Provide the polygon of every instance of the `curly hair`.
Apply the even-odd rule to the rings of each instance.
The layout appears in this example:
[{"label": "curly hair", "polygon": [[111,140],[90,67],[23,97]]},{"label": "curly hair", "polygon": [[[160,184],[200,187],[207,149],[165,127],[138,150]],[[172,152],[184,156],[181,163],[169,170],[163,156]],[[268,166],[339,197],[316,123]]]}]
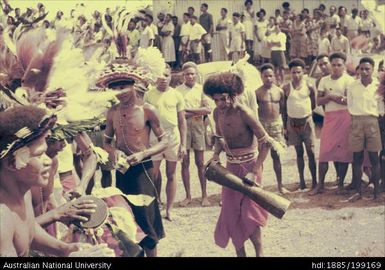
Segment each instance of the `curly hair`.
[{"label": "curly hair", "polygon": [[211,97],[216,94],[221,94],[225,93],[229,94],[229,96],[233,98],[238,95],[242,94],[244,90],[244,86],[241,78],[239,75],[229,72],[225,72],[227,73],[222,73],[215,75],[210,76],[206,81],[203,86],[203,90],[205,94]]}]

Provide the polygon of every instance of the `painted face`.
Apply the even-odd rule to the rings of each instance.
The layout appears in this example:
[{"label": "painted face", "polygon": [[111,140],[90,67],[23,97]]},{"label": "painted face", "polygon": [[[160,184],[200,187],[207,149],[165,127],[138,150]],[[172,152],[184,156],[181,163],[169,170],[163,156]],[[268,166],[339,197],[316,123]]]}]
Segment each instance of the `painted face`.
[{"label": "painted face", "polygon": [[330,73],[331,66],[328,58],[326,57],[322,57],[324,58],[319,59],[317,63],[322,73],[323,74],[325,75]]},{"label": "painted face", "polygon": [[164,72],[162,77],[159,77],[156,82],[157,88],[160,91],[166,91],[169,86],[171,79],[171,73],[170,69],[166,68]]},{"label": "painted face", "polygon": [[29,158],[28,162],[26,166],[17,170],[17,180],[24,183],[29,186],[35,186],[44,187],[48,184],[48,180],[52,161],[46,154],[47,146],[46,140],[47,132],[28,146],[29,152]]},{"label": "painted face", "polygon": [[359,72],[362,79],[370,78],[372,76],[373,72],[373,68],[371,64],[369,63],[361,63],[359,67]]},{"label": "painted face", "polygon": [[212,97],[218,109],[223,111],[224,110],[232,106],[232,101],[229,95],[225,93],[222,94],[214,94]]},{"label": "painted face", "polygon": [[272,69],[267,69],[262,72],[262,80],[264,85],[267,86],[271,86],[273,84],[274,80],[274,73]]},{"label": "painted face", "polygon": [[297,66],[292,68],[291,67],[290,73],[291,71],[291,77],[293,81],[298,82],[302,80],[303,76],[303,68],[299,66]]},{"label": "painted face", "polygon": [[187,69],[183,72],[186,85],[193,86],[195,84],[197,76],[196,71],[193,67]]},{"label": "painted face", "polygon": [[112,88],[112,89],[116,90],[120,90],[119,91],[116,96],[119,100],[121,102],[125,102],[130,100],[135,93],[135,91],[133,85],[120,85]]},{"label": "painted face", "polygon": [[331,62],[332,72],[333,75],[338,77],[342,75],[345,69],[345,64],[343,60],[343,59],[338,58],[334,58]]}]

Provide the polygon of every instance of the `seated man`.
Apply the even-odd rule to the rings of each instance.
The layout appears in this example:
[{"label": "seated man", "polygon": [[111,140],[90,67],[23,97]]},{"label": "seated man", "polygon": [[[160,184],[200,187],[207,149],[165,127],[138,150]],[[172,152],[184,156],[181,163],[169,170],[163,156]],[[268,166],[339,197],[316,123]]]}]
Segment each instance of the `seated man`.
[{"label": "seated man", "polygon": [[56,120],[53,116],[45,119],[46,111],[32,106],[12,108],[0,113],[0,120],[1,124],[0,131],[0,211],[0,256],[27,256],[31,248],[50,254],[58,256],[82,255],[74,252],[84,249],[83,256],[113,256],[113,251],[103,245],[92,247],[88,245],[62,242],[47,234],[36,221],[33,210],[30,190],[32,186],[39,186],[43,187],[47,185],[52,163],[51,159],[45,154],[47,147],[45,139]]}]

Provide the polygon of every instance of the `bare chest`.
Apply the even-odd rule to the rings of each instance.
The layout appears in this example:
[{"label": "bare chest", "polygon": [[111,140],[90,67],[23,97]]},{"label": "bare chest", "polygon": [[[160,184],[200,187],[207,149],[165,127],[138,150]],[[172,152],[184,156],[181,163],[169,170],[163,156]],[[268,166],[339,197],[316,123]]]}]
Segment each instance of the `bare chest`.
[{"label": "bare chest", "polygon": [[149,125],[147,123],[147,119],[143,109],[139,108],[132,111],[119,111],[119,110],[115,112],[113,122],[114,132],[116,136],[116,140],[117,146],[121,149],[125,149],[131,152],[130,149],[133,151],[142,150],[146,145],[148,141],[150,129]]},{"label": "bare chest", "polygon": [[253,139],[253,135],[251,131],[247,126],[239,115],[230,116],[222,115],[218,115],[218,125],[223,136],[229,148],[239,148],[247,146],[251,143]]},{"label": "bare chest", "polygon": [[35,221],[33,212],[31,207],[27,212],[25,218],[20,217],[17,213],[13,212],[15,231],[13,239],[13,243],[18,256],[28,256],[29,250],[30,250],[30,246],[35,235]]}]

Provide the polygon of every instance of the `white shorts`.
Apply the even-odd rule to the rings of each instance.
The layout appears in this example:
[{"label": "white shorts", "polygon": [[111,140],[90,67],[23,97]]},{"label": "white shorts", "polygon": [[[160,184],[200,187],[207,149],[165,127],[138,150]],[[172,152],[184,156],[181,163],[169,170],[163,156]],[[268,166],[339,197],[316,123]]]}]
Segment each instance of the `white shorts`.
[{"label": "white shorts", "polygon": [[[164,159],[167,161],[175,162],[179,161],[178,155],[179,151],[180,141],[180,133],[178,127],[173,128],[175,129],[169,129],[164,131],[168,133],[169,133],[171,144],[168,148],[161,153],[156,155],[152,156],[152,160],[155,161],[160,161]],[[150,140],[150,145],[152,146],[159,142],[158,141],[156,137],[153,133],[151,133]]]}]

